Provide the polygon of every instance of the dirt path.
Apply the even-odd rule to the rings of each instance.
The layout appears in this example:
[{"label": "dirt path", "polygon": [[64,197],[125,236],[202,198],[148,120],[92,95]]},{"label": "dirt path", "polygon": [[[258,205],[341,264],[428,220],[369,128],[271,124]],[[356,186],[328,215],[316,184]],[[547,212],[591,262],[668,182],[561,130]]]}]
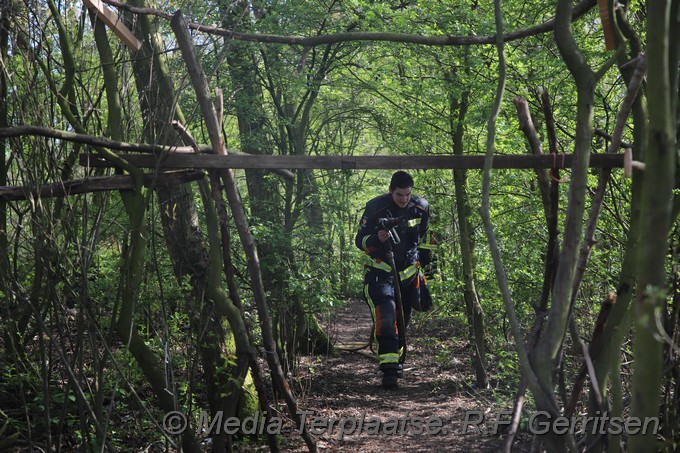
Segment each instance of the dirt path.
[{"label": "dirt path", "polygon": [[[444,324],[431,313],[416,315],[409,331],[409,346],[404,376],[399,382],[399,389],[386,391],[381,388],[381,377],[376,359],[368,349],[361,352],[342,352],[336,357],[303,357],[293,384],[299,389],[299,404],[307,413],[308,426],[316,429],[319,451],[340,452],[453,452],[499,451],[500,435],[464,433],[464,422],[468,411],[468,419],[474,418],[469,411],[495,411],[492,390],[475,391],[470,385],[474,377],[473,370],[469,364],[465,328],[461,325]],[[324,326],[336,342],[366,342],[372,326],[370,314],[364,302],[357,299],[336,312]],[[307,451],[296,434],[287,437],[287,445],[281,445],[284,451]]]}]

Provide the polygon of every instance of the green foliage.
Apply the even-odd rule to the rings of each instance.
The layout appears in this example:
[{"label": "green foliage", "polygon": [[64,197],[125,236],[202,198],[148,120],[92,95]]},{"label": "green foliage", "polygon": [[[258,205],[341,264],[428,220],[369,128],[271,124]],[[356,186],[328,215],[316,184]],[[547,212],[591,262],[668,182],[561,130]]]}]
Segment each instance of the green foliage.
[{"label": "green foliage", "polygon": [[[81,195],[63,200],[34,199],[9,205],[6,289],[2,288],[0,408],[10,415],[8,429],[22,434],[50,431],[68,449],[102,447],[94,428],[83,421],[91,416],[75,397],[74,386],[80,386],[99,420],[112,417],[107,440],[118,449],[135,449],[127,440],[135,437],[161,439],[143,408],[153,411],[149,383],[114,331],[121,302],[122,265],[129,247],[129,224],[118,193]],[[388,42],[345,42],[311,48],[244,42],[195,31],[196,48],[210,84],[224,92],[224,134],[227,147],[280,155],[409,155],[416,161],[419,156],[453,154],[453,127],[464,92],[471,100],[464,122],[464,154],[480,154],[485,148],[486,122],[497,80],[495,50],[490,46],[435,47]],[[354,238],[365,202],[387,190],[391,170],[343,170],[298,171],[293,182],[267,172],[235,172],[260,256],[269,301],[282,330],[293,322],[285,317],[302,306],[304,319],[327,316],[351,298],[363,297],[363,254],[355,247]],[[7,119],[11,126],[32,125],[73,130],[58,106],[58,93],[73,72],[76,81],[67,96],[75,116],[92,135],[107,136],[110,111],[88,14],[71,1],[59,5],[72,48],[71,60],[59,43],[56,22],[44,5],[23,6],[13,2],[8,55],[2,64],[8,76]],[[489,2],[313,2],[299,0],[259,2],[245,9],[241,2],[173,3],[165,11],[181,9],[188,19],[225,26],[239,32],[294,36],[370,31],[438,36],[493,36],[493,10]],[[463,326],[466,322],[459,222],[468,221],[474,246],[475,282],[485,316],[490,364],[497,399],[507,404],[520,376],[505,312],[480,217],[481,174],[473,170],[466,174],[470,207],[465,220],[456,216],[453,176],[449,170],[417,170],[415,192],[429,200],[433,216],[431,229],[440,242],[436,252],[439,274],[430,282],[439,321]],[[204,304],[190,275],[178,281],[155,205],[149,205],[149,234],[136,317],[139,332],[168,377],[168,388],[183,411],[207,406],[205,372],[197,353],[200,343],[216,341],[199,322]],[[532,328],[542,288],[548,232],[534,171],[496,170],[491,180],[491,213],[519,322],[525,335]],[[576,112],[576,90],[551,33],[541,33],[506,44],[509,77],[495,144],[497,155],[520,155],[529,152],[510,98],[526,97],[544,152],[549,152],[539,88],[546,89],[552,99],[557,126],[557,152],[572,152]],[[614,170],[596,233],[596,242],[573,312],[581,332],[591,332],[603,297],[618,286],[630,223],[631,183]],[[92,149],[55,139],[24,137],[9,140],[5,151],[8,186],[34,185],[102,174],[75,164],[78,154]],[[151,135],[144,124],[168,131],[167,121],[149,117],[148,97],[161,87],[136,85],[131,75],[131,55],[109,31],[124,116],[122,128],[126,142],[146,142]],[[200,144],[209,141],[182,59],[167,21],[155,20],[186,127]],[[626,87],[614,67],[597,83],[593,127],[611,133]],[[596,9],[572,24],[578,44],[592,68],[600,68],[611,54],[605,50]],[[244,313],[257,344],[259,333],[246,261],[235,227],[230,224],[231,256]],[[524,29],[554,17],[554,2],[540,0],[504,4],[504,21],[509,32]],[[637,0],[627,4],[631,26],[644,38],[645,5]],[[234,352],[225,350],[218,360],[217,373],[225,377],[235,364]],[[451,344],[442,344],[434,358],[444,370],[451,366]],[[559,184],[559,224],[563,226],[569,184]],[[77,373],[74,380],[55,351],[58,346]],[[604,153],[609,143],[598,137],[592,143],[593,152]],[[598,170],[592,169],[587,185],[591,194],[597,183]],[[569,350],[564,362],[575,369],[580,363]],[[199,208],[199,235],[206,236]],[[629,124],[623,141],[634,141]]]}]

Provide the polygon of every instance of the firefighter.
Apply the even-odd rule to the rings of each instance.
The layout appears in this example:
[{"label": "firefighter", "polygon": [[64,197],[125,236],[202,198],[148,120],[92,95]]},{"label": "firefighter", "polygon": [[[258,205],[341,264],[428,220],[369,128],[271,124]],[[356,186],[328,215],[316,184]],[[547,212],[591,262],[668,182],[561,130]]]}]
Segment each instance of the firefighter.
[{"label": "firefighter", "polygon": [[[411,318],[412,305],[417,294],[415,280],[418,276],[418,246],[427,231],[430,217],[428,202],[423,198],[412,194],[414,182],[410,174],[403,171],[396,171],[392,176],[388,193],[370,200],[366,205],[355,240],[355,245],[369,256],[369,263],[365,266],[364,285],[364,294],[374,320],[380,366],[383,375],[382,386],[386,389],[397,388],[397,378],[403,374],[403,343],[399,338],[395,297],[395,278],[387,257],[389,247],[388,240],[392,241],[395,265],[399,275],[405,327]],[[393,219],[392,224],[400,239],[397,244],[391,237],[390,230],[382,228],[380,224],[381,219]]]}]

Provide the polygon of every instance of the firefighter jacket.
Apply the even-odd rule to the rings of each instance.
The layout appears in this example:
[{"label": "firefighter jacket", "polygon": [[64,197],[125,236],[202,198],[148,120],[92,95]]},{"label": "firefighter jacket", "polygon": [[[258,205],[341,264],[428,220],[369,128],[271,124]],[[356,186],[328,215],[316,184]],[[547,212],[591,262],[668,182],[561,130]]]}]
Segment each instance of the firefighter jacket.
[{"label": "firefighter jacket", "polygon": [[401,280],[405,280],[415,274],[418,258],[418,249],[421,238],[425,236],[429,223],[429,205],[425,199],[414,195],[405,208],[401,208],[392,200],[392,195],[389,193],[370,200],[366,205],[355,240],[356,246],[367,254],[372,259],[368,265],[386,272],[392,272],[387,257],[389,246],[387,242],[381,243],[378,238],[379,220],[383,218],[400,218],[401,220],[398,225],[394,227],[401,240],[400,244],[393,244],[395,264],[401,276]]}]

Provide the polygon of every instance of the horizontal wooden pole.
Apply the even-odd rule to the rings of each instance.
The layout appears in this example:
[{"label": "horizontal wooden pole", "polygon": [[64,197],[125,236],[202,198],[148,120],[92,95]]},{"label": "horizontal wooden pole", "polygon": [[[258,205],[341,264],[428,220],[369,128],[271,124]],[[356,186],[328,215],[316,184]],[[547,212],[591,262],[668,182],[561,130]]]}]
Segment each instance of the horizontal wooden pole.
[{"label": "horizontal wooden pole", "polygon": [[[61,197],[71,195],[112,190],[134,189],[134,178],[130,175],[112,175],[114,176],[92,177],[85,179],[70,180],[33,187],[0,186],[0,200],[9,201],[26,200],[30,198],[42,198]],[[177,185],[201,179],[205,174],[199,170],[186,170],[155,174],[145,174],[143,181],[145,186]]]},{"label": "horizontal wooden pole", "polygon": [[[208,155],[194,155],[189,154],[157,156],[149,155],[121,154],[120,156],[135,166],[146,168],[204,168],[277,169],[281,168],[294,169],[482,169],[485,157],[480,155],[454,156],[301,156]],[[557,155],[556,160],[550,155],[499,155],[494,157],[493,168],[500,169],[527,169],[552,168],[555,164],[559,168],[571,168],[573,155]],[[590,167],[599,168],[614,168],[623,166],[623,154],[592,154],[590,158]],[[108,167],[112,165],[95,154],[84,154],[80,156],[80,165],[94,167]]]},{"label": "horizontal wooden pole", "polygon": [[[149,153],[178,153],[195,155],[196,151],[190,146],[168,146],[152,144],[136,143],[131,143],[116,141],[103,137],[94,136],[56,129],[30,125],[24,125],[4,128],[0,128],[0,138],[9,137],[38,136],[57,139],[77,143],[81,143],[93,146],[99,146],[130,153],[134,152]],[[283,168],[271,169],[271,171],[287,179],[292,180],[296,176],[291,172]],[[198,143],[198,150],[203,153],[208,153],[212,152],[212,146]],[[248,155],[240,151],[234,150],[227,150],[228,154],[243,155]]]}]

